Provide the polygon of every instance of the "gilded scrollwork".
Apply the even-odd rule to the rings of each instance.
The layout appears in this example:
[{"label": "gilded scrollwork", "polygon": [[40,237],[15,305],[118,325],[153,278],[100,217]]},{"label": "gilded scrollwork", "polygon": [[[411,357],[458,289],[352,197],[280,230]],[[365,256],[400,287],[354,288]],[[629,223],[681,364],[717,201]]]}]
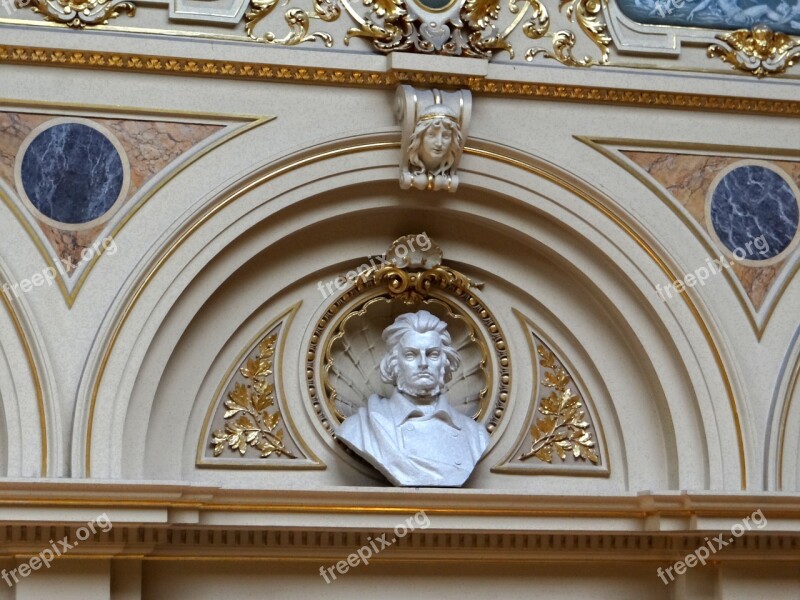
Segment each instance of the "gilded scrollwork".
[{"label": "gilded scrollwork", "polygon": [[[599,60],[591,57],[576,58],[573,54],[578,38],[569,28],[552,32],[550,15],[541,0],[509,0],[506,11],[502,0],[453,0],[443,8],[429,8],[423,0],[304,0],[311,5],[300,6],[300,0],[250,0],[244,15],[245,34],[251,40],[265,44],[291,46],[318,41],[331,48],[336,42],[331,32],[311,30],[314,21],[326,23],[337,21],[344,11],[353,23],[342,40],[346,46],[355,38],[365,38],[377,51],[385,53],[400,51],[491,59],[495,54],[505,52],[512,58],[516,55],[510,37],[520,26],[525,37],[534,40],[551,39],[551,48],[533,47],[524,54],[528,61],[540,54],[571,66],[586,66],[607,62],[609,39],[601,14],[605,0],[560,0],[559,11],[565,9],[566,18],[577,26],[602,51]],[[17,0],[20,6],[30,6],[47,19],[78,28],[106,23],[124,11],[133,16],[136,9],[132,0]],[[282,15],[286,31],[283,35],[275,30],[282,6],[288,6]]]},{"label": "gilded scrollwork", "polygon": [[754,75],[760,78],[783,73],[800,59],[800,42],[783,33],[773,31],[767,26],[762,24],[754,26],[751,30],[742,29],[716,36],[725,45],[713,44],[707,48],[708,58],[719,58],[723,61],[729,63],[734,69]]},{"label": "gilded scrollwork", "polygon": [[312,13],[298,8],[291,8],[283,15],[290,31],[284,36],[279,38],[272,32],[268,31],[260,36],[256,33],[256,27],[271,14],[280,0],[251,0],[249,9],[245,15],[245,29],[247,34],[251,39],[269,44],[292,46],[307,42],[312,42],[318,39],[322,41],[326,47],[332,47],[334,38],[329,34],[324,32],[309,32],[312,19],[316,19],[325,22],[332,22],[339,18],[341,10],[337,0],[314,0]]},{"label": "gilded scrollwork", "polygon": [[516,0],[509,0],[508,12],[514,16],[510,25],[501,30],[498,25],[501,15],[500,0],[465,0],[440,14],[418,10],[413,2],[401,2],[397,0],[364,0],[371,13],[363,18],[354,11],[347,0],[342,0],[346,10],[359,26],[349,30],[345,43],[354,37],[368,38],[379,51],[385,52],[411,49],[420,52],[488,58],[499,52],[507,52],[512,59],[516,52],[507,38],[521,25],[525,36],[533,40],[552,38],[552,49],[532,48],[525,53],[526,60],[532,60],[539,54],[570,66],[587,66],[606,63],[611,39],[601,15],[604,0],[561,0],[559,10],[564,10],[568,21],[577,23],[581,30],[600,51],[599,59],[590,57],[576,58],[573,53],[578,37],[570,30],[550,31],[550,17],[544,4],[539,0],[527,0],[521,4]]},{"label": "gilded scrollwork", "polygon": [[577,38],[574,32],[565,29],[553,32],[549,31],[549,16],[545,7],[537,0],[530,0],[528,3],[533,13],[523,26],[523,33],[529,38],[535,40],[543,39],[548,37],[552,39],[552,49],[537,47],[527,50],[525,57],[530,62],[539,54],[569,66],[588,67],[597,64],[604,64],[608,62],[611,39],[607,32],[607,26],[601,17],[604,0],[560,0],[559,11],[567,7],[565,13],[568,21],[577,23],[585,35],[601,51],[599,60],[588,55],[578,59],[574,54]]},{"label": "gilded scrollwork", "polygon": [[368,270],[356,283],[356,289],[360,292],[371,286],[385,286],[390,296],[401,300],[406,304],[415,304],[428,297],[432,289],[438,288],[443,290],[450,288],[461,290],[467,290],[475,285],[468,277],[457,271],[448,267],[440,265],[421,272],[409,272],[403,269],[390,265]]},{"label": "gilded scrollwork", "polygon": [[357,23],[357,27],[351,28],[344,41],[347,45],[353,37],[362,37],[371,40],[374,47],[381,52],[399,51],[412,49],[417,52],[490,58],[495,51],[513,52],[507,42],[498,35],[495,23],[499,15],[500,5],[498,0],[462,0],[440,12],[426,11],[412,2],[403,2],[396,0],[363,0],[370,12],[363,17],[353,10],[348,0],[342,0],[348,13]]},{"label": "gilded scrollwork", "polygon": [[107,24],[109,20],[117,17],[122,12],[126,12],[130,16],[134,16],[136,9],[135,3],[127,0],[16,0],[17,8],[31,7],[33,12],[42,14],[45,20],[61,23],[73,28],[80,29],[90,26]]}]

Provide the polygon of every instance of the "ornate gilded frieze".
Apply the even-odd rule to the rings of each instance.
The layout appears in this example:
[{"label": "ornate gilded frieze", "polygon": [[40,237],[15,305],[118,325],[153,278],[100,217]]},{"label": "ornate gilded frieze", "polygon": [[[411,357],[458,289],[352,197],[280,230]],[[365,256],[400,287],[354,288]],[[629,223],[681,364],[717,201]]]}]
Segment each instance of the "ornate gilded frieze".
[{"label": "ornate gilded frieze", "polygon": [[280,37],[273,33],[268,31],[260,35],[256,31],[257,26],[272,13],[279,4],[279,0],[251,0],[249,8],[245,14],[245,27],[248,38],[269,44],[291,46],[320,39],[327,48],[333,46],[333,38],[329,33],[319,32],[308,33],[313,20],[332,22],[339,18],[341,9],[336,0],[314,0],[312,11],[307,11],[297,8],[290,8],[284,15],[288,31],[284,36]]},{"label": "ornate gilded frieze", "polygon": [[198,449],[197,466],[263,467],[268,468],[312,468],[321,466],[319,462],[293,431],[280,382],[280,366],[282,349],[291,319],[296,311],[297,305],[264,329],[237,360],[236,365],[229,370],[210,407]]},{"label": "ornate gilded frieze", "polygon": [[364,9],[349,0],[331,0],[315,0],[311,12],[294,7],[287,10],[284,17],[290,31],[284,36],[268,31],[260,35],[255,33],[255,26],[269,15],[277,5],[277,0],[252,0],[246,15],[247,31],[249,38],[272,44],[292,45],[319,40],[329,47],[334,43],[333,35],[323,32],[308,33],[313,19],[329,22],[336,21],[343,11],[356,26],[349,28],[342,41],[348,46],[353,38],[365,38],[379,52],[411,51],[428,54],[491,58],[499,52],[506,52],[512,59],[516,54],[511,38],[514,31],[521,31],[525,39],[544,43],[525,49],[524,56],[529,61],[540,55],[571,66],[587,66],[607,62],[610,39],[601,16],[603,0],[561,0],[558,10],[563,12],[568,22],[578,24],[578,30],[601,51],[599,57],[577,57],[572,53],[580,37],[571,28],[551,30],[551,18],[546,7],[538,0],[509,0],[506,9],[499,0],[454,0],[440,8],[434,7],[434,1],[400,0],[364,0]]},{"label": "ornate gilded frieze", "polygon": [[130,16],[135,15],[136,7],[134,3],[128,0],[16,0],[17,8],[31,7],[34,12],[41,14],[46,20],[64,24],[70,27],[80,29],[90,26],[107,24],[109,20],[118,17],[121,12],[125,12]]},{"label": "ornate gilded frieze", "polygon": [[[683,58],[684,53],[691,55],[685,59],[691,70],[706,71],[697,61],[720,58],[742,73],[761,77],[779,75],[796,63],[800,45],[800,7],[782,2],[776,7],[767,0],[742,8],[739,0],[731,0],[723,6],[712,0],[702,0],[695,4],[678,0],[411,0],[261,0],[170,0],[168,18],[172,21],[167,28],[145,30],[149,33],[192,35],[230,40],[248,40],[271,45],[292,46],[320,42],[326,47],[359,52],[366,46],[379,53],[407,52],[476,58],[490,60],[504,54],[508,59],[549,59],[574,68],[609,64],[615,47],[614,65],[625,65],[625,55],[637,55],[637,61],[628,65],[642,68],[642,60],[662,69],[665,65],[654,58]],[[124,12],[133,17],[137,8],[132,0],[16,0],[19,8],[29,7],[47,20],[75,28],[106,24]],[[195,31],[182,27],[187,21],[228,28],[217,32]],[[174,57],[168,70],[179,71],[181,61]],[[198,63],[198,70],[211,69],[210,63]],[[139,10],[158,10],[153,4]]]},{"label": "ornate gilded frieze", "polygon": [[712,44],[707,51],[709,58],[719,58],[723,61],[729,63],[734,69],[760,77],[783,73],[800,59],[800,42],[781,32],[775,32],[769,27],[765,25],[756,25],[751,30],[743,29],[716,36],[723,44]]},{"label": "ornate gilded frieze", "polygon": [[537,375],[526,424],[513,450],[493,471],[528,474],[551,472],[555,470],[571,473],[607,476],[609,472],[598,438],[596,419],[590,409],[590,402],[585,392],[550,346],[532,331],[530,322],[518,314],[527,334]]},{"label": "ornate gilded frieze", "polygon": [[[479,286],[467,276],[444,264],[441,249],[425,235],[399,237],[385,254],[386,263],[379,266],[363,265],[347,274],[353,284],[326,309],[311,335],[306,357],[306,378],[312,411],[325,431],[335,438],[335,432],[344,420],[357,413],[373,392],[388,398],[393,393],[374,366],[385,348],[380,333],[401,314],[425,310],[445,323],[454,347],[460,355],[460,367],[443,389],[453,408],[479,422],[490,435],[505,415],[510,389],[510,359],[505,338],[493,315],[474,291]],[[429,243],[425,249],[409,254],[398,252],[423,236]],[[341,445],[340,450],[351,453]]]}]

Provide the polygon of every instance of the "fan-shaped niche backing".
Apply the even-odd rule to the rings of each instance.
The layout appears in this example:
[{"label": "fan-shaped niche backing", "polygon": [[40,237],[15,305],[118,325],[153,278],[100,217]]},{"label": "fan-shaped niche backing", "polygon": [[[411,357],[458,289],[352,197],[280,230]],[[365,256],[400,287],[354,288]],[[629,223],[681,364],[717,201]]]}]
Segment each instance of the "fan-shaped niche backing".
[{"label": "fan-shaped niche backing", "polygon": [[325,383],[329,411],[340,422],[365,405],[369,396],[375,393],[388,398],[393,392],[392,386],[382,381],[379,369],[380,362],[387,350],[381,334],[400,314],[426,310],[445,322],[451,337],[451,343],[461,357],[461,364],[445,387],[444,392],[452,406],[463,413],[480,421],[487,409],[491,384],[488,351],[481,342],[475,325],[468,315],[437,298],[429,298],[411,307],[399,299],[380,296],[369,300],[347,314],[339,323],[328,347],[324,370]]}]

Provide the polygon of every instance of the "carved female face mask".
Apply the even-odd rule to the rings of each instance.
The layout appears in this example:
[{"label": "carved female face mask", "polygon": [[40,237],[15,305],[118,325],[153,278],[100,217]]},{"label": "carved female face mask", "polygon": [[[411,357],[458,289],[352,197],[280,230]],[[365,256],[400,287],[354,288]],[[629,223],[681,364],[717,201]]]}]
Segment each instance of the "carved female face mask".
[{"label": "carved female face mask", "polygon": [[423,163],[428,170],[434,170],[444,161],[448,154],[453,140],[452,130],[440,121],[434,121],[425,131],[420,149],[420,157]]}]

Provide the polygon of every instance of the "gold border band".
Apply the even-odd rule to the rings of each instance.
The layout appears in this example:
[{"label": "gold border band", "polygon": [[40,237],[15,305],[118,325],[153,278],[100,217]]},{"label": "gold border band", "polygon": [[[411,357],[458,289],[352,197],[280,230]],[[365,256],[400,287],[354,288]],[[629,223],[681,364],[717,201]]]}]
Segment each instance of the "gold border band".
[{"label": "gold border band", "polygon": [[290,82],[353,86],[382,89],[393,89],[401,83],[419,85],[467,88],[477,94],[506,97],[522,97],[623,106],[631,106],[794,117],[800,116],[800,101],[734,97],[718,95],[584,86],[552,83],[531,83],[486,79],[482,77],[398,70],[384,71],[370,71],[315,67],[304,67],[196,58],[175,57],[21,46],[0,46],[0,64],[20,64],[34,66],[52,66],[132,72],[156,73],[245,80]]}]

